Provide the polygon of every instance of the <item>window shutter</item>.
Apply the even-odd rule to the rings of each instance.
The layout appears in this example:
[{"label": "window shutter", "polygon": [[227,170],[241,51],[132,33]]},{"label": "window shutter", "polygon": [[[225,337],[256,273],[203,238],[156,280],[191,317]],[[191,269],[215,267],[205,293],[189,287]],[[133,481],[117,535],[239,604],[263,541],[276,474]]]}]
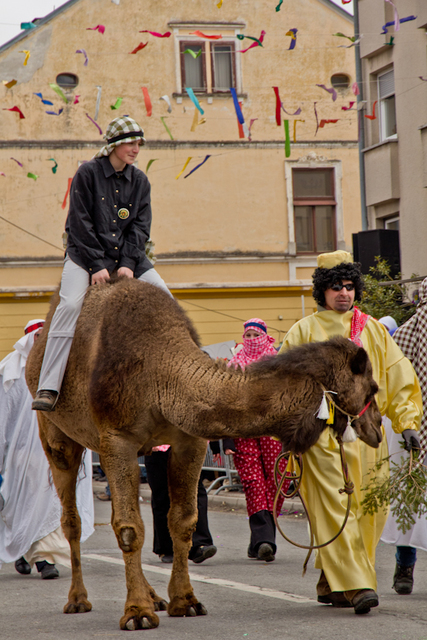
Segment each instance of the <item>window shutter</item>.
[{"label": "window shutter", "polygon": [[394,71],[392,70],[380,76],[379,77],[379,95],[380,99],[390,95],[394,94],[395,90],[394,81]]}]

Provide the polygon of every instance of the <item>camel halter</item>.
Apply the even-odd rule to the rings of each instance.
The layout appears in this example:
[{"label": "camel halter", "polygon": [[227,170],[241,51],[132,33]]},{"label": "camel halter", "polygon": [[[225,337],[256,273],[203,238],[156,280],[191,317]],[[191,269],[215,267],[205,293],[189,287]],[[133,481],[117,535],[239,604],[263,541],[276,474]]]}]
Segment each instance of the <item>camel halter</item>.
[{"label": "camel halter", "polygon": [[[344,529],[348,520],[351,506],[351,495],[354,490],[354,484],[350,481],[342,437],[337,435],[336,438],[340,448],[340,455],[344,484],[344,488],[339,489],[340,494],[346,493],[348,497],[346,511],[343,522],[338,532],[328,541],[318,545],[314,545],[314,537],[310,518],[306,504],[301,495],[300,498],[307,518],[310,535],[310,541],[309,545],[303,545],[293,541],[285,535],[278,521],[277,507],[279,498],[282,494],[285,500],[294,498],[299,492],[299,487],[301,483],[303,472],[303,461],[301,453],[297,455],[290,452],[282,452],[276,460],[274,471],[275,482],[277,488],[273,505],[273,513],[274,521],[278,530],[284,539],[293,545],[303,549],[309,550],[304,563],[302,576],[304,576],[306,572],[308,562],[311,556],[312,551],[327,546],[337,539]],[[342,409],[336,404],[331,395],[333,392],[329,392],[321,385],[324,394],[328,400],[337,410],[348,418],[347,427],[351,427],[351,423],[362,416],[370,406],[371,402],[370,400],[361,411],[356,415],[351,414]],[[283,484],[291,479],[294,483],[294,490],[289,496],[283,492]],[[286,468],[282,474],[279,465],[283,459],[287,460]],[[297,464],[299,468],[299,476],[292,470],[297,468]]]}]

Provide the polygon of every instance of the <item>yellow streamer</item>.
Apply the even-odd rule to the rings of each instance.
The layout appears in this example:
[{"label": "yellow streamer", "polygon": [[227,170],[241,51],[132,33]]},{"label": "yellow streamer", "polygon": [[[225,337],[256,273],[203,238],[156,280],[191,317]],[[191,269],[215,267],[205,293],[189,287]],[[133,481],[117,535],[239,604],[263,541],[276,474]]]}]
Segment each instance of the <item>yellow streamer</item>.
[{"label": "yellow streamer", "polygon": [[193,132],[195,131],[198,125],[198,110],[196,107],[195,109],[192,123],[191,130]]},{"label": "yellow streamer", "polygon": [[30,56],[30,51],[28,50],[22,50],[18,52],[25,53],[26,55],[23,64],[23,66],[26,66],[29,58]]},{"label": "yellow streamer", "polygon": [[[182,174],[185,170],[192,158],[193,157],[188,157],[188,158],[185,163],[182,169],[178,175],[177,175],[175,179],[177,180]],[[196,111],[197,113],[197,108]]]},{"label": "yellow streamer", "polygon": [[223,0],[220,0],[218,4],[217,3],[217,8],[220,9],[223,3]]},{"label": "yellow streamer", "polygon": [[296,126],[297,122],[305,122],[305,120],[301,119],[296,119],[295,121],[294,119],[293,132],[293,142],[296,142]]}]

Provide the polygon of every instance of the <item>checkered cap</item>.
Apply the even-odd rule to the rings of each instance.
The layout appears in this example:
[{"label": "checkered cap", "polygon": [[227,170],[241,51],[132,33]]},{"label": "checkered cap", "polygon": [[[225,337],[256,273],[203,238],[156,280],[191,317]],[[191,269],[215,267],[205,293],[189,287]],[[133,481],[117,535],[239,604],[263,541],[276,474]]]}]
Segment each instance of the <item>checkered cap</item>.
[{"label": "checkered cap", "polygon": [[420,301],[418,305],[416,313],[405,323],[397,329],[393,336],[403,353],[411,361],[419,380],[423,401],[424,413],[422,417],[419,435],[421,444],[421,449],[427,453],[427,278],[422,281],[419,292]]},{"label": "checkered cap", "polygon": [[107,128],[104,138],[107,142],[94,157],[99,158],[103,156],[109,156],[113,149],[121,144],[137,141],[140,141],[145,144],[144,132],[137,122],[128,116],[121,116],[111,121]]}]

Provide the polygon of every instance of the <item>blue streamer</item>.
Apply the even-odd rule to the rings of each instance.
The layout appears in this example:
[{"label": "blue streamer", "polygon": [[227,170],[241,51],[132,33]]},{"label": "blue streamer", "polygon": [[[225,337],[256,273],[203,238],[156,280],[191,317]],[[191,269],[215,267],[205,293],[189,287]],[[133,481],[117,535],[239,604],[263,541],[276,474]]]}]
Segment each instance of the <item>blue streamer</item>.
[{"label": "blue streamer", "polygon": [[[395,21],[394,20],[390,22],[388,22],[381,28],[384,30],[380,33],[384,34],[388,33],[388,31],[387,27],[390,27],[395,25]],[[418,17],[416,16],[413,15],[406,17],[399,20],[400,25],[401,24],[410,21],[414,20]]]},{"label": "blue streamer", "polygon": [[41,99],[42,103],[48,105],[53,106],[53,103],[51,101],[43,99],[42,93],[37,93],[33,92],[34,94],[35,95]]},{"label": "blue streamer", "polygon": [[242,126],[245,122],[237,97],[236,91],[234,88],[230,88],[230,89],[232,96],[238,121]]},{"label": "blue streamer", "polygon": [[194,93],[193,89],[188,87],[185,88],[185,89],[196,108],[198,109],[202,116],[204,114],[204,110],[201,107],[197,98]]},{"label": "blue streamer", "polygon": [[199,168],[211,157],[210,155],[206,155],[205,159],[195,167],[185,176],[184,175],[184,179],[188,177]]}]

